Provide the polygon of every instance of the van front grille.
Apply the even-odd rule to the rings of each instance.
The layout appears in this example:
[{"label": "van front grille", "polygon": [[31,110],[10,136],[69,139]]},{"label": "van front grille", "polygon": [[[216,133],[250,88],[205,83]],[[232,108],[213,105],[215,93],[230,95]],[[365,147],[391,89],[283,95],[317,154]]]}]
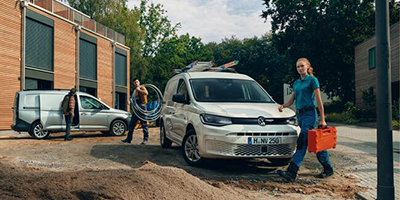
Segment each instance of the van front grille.
[{"label": "van front grille", "polygon": [[246,133],[236,133],[236,136],[282,136],[297,135],[297,133],[295,132],[283,132],[267,133],[262,133],[252,132],[248,132]]},{"label": "van front grille", "polygon": [[272,156],[290,156],[294,152],[295,144],[261,145],[236,144],[213,140],[207,140],[206,145],[207,152],[211,153],[215,153],[221,155],[231,156],[246,157]]}]

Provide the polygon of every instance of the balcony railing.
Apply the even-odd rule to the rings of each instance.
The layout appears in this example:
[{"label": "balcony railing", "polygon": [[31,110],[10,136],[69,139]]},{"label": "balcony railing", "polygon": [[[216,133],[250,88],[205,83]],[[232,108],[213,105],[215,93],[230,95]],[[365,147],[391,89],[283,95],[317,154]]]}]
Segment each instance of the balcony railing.
[{"label": "balcony railing", "polygon": [[28,1],[43,8],[57,15],[69,20],[86,28],[99,34],[104,36],[121,44],[125,45],[125,36],[99,23],[92,19],[87,15],[67,5],[56,0],[30,0]]}]

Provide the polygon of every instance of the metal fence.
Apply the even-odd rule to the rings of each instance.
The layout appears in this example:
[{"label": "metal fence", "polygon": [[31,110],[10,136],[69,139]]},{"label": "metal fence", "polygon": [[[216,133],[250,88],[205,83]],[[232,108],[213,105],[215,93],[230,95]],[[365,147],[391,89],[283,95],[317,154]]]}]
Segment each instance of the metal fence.
[{"label": "metal fence", "polygon": [[99,23],[92,19],[87,15],[63,3],[56,0],[30,0],[28,1],[58,15],[84,27],[95,32],[119,43],[125,45],[125,36]]}]

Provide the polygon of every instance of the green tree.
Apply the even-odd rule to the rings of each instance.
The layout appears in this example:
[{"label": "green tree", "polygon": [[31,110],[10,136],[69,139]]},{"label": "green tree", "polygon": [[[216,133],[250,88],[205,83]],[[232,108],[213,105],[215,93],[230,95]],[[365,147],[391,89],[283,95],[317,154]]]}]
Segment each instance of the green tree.
[{"label": "green tree", "polygon": [[170,21],[166,15],[166,11],[161,4],[157,4],[151,3],[148,6],[148,0],[141,0],[140,8],[141,17],[140,15],[139,24],[142,30],[145,35],[143,43],[143,49],[142,53],[143,57],[154,56],[157,51],[162,43],[168,38],[176,36],[176,30],[180,27],[180,23],[172,25]]},{"label": "green tree", "polygon": [[161,44],[157,53],[151,60],[151,63],[149,68],[150,72],[148,77],[145,78],[153,83],[158,86],[163,90],[167,82],[173,75],[173,69],[179,69],[184,67],[195,60],[204,61],[210,60],[211,56],[211,53],[205,46],[201,41],[201,39],[185,34],[186,35],[175,36],[171,38],[167,39]]},{"label": "green tree", "polygon": [[311,62],[318,78],[321,84],[321,89],[326,92],[329,96],[338,96],[345,101],[354,100],[354,47],[361,42],[370,37],[374,34],[374,7],[372,0],[361,1],[361,0],[279,0],[264,0],[266,9],[261,16],[266,19],[270,16],[272,20],[273,44],[283,58],[288,59],[282,63],[289,63],[287,67],[290,81],[292,81],[298,78],[295,69],[295,63],[298,58],[303,57],[307,57]]}]

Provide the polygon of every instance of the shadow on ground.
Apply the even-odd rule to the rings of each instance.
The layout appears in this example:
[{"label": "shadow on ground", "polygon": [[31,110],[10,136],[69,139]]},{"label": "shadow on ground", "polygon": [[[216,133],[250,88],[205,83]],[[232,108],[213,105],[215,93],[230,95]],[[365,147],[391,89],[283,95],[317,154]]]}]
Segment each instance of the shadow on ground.
[{"label": "shadow on ground", "polygon": [[149,161],[161,166],[178,167],[198,177],[206,179],[236,180],[250,179],[252,180],[257,179],[264,180],[276,177],[275,171],[278,166],[274,166],[265,159],[237,160],[223,160],[219,159],[217,160],[213,159],[207,160],[205,167],[200,168],[189,166],[182,157],[181,148],[177,146],[167,149],[162,148],[158,146],[148,145],[145,146],[141,145],[96,145],[92,147],[90,154],[94,157],[101,159],[106,159],[126,165],[135,168],[142,166],[145,161]]}]

